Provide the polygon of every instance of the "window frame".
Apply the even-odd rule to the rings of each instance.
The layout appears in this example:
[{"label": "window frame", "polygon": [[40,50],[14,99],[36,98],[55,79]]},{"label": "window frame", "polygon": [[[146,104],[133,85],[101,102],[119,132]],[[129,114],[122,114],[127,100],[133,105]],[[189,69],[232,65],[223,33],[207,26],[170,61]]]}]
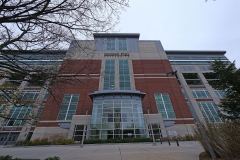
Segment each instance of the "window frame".
[{"label": "window frame", "polygon": [[[154,93],[154,96],[156,104],[158,111],[158,113],[162,114],[162,118],[165,119],[173,119],[171,118],[175,119],[176,117],[176,115],[173,108],[170,97],[168,93]],[[159,96],[161,97],[156,97]],[[168,99],[169,101],[166,100]],[[159,107],[161,106],[162,108]],[[166,96],[168,97],[165,97]]]},{"label": "window frame", "polygon": [[110,50],[116,50],[116,38],[107,38],[106,50],[112,51]]},{"label": "window frame", "polygon": [[[63,98],[62,104],[61,104],[58,115],[57,120],[72,120],[72,117],[75,113],[76,115],[76,112],[77,108],[80,95],[81,94],[65,94]],[[74,96],[78,96],[77,99],[77,101],[76,102],[72,102]],[[75,104],[75,109],[70,109],[70,107],[74,106]],[[65,100],[69,98],[66,97],[69,97],[70,95],[70,97],[69,101],[67,101]],[[65,116],[64,117],[64,118],[61,117]]]}]

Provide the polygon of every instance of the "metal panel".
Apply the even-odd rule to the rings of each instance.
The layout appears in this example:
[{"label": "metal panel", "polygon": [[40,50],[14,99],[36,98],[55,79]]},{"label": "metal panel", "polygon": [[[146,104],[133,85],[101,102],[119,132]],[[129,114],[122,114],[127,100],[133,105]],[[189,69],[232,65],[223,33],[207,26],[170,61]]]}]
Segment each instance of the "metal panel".
[{"label": "metal panel", "polygon": [[131,51],[139,51],[138,43],[138,39],[136,38],[128,38],[127,44],[128,42],[127,46],[128,44],[128,50]]},{"label": "metal panel", "polygon": [[106,50],[106,42],[105,38],[95,38],[95,50],[98,51],[102,51]]},{"label": "metal panel", "polygon": [[156,41],[155,44],[159,52],[160,51],[164,51],[163,47],[160,41]]},{"label": "metal panel", "polygon": [[174,121],[165,121],[164,124],[165,127],[169,127],[174,125]]},{"label": "metal panel", "polygon": [[60,128],[67,129],[71,128],[70,127],[70,124],[72,123],[60,123]]}]

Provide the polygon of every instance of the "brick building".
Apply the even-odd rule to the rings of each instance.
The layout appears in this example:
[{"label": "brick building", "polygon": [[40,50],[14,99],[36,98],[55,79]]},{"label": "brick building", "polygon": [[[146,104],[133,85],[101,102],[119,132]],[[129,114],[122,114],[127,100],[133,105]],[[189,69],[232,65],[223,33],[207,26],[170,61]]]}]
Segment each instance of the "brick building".
[{"label": "brick building", "polygon": [[[225,92],[215,90],[208,85],[208,80],[213,80],[209,74],[209,62],[219,58],[225,61],[228,61],[224,55],[226,51],[165,51],[160,41],[144,40],[139,40],[139,34],[103,33],[104,34],[94,34],[94,40],[84,41],[73,41],[66,53],[62,53],[65,57],[59,58],[60,75],[74,75],[75,79],[60,85],[56,83],[52,86],[51,90],[58,98],[51,95],[47,98],[47,90],[42,88],[31,88],[32,92],[38,92],[36,99],[41,106],[39,113],[40,117],[37,124],[27,128],[24,124],[20,125],[13,132],[19,139],[25,139],[27,135],[31,135],[31,139],[49,137],[58,134],[70,139],[81,140],[85,130],[87,139],[102,139],[136,137],[152,137],[152,131],[157,140],[160,136],[167,137],[167,131],[175,131],[180,135],[192,134],[192,127],[195,123],[192,114],[200,119],[207,118],[211,121],[216,122],[221,121],[217,115],[217,105]],[[9,132],[9,127],[15,124],[3,126],[1,133],[2,137],[6,136]],[[29,90],[28,85],[22,83],[23,91]]]}]

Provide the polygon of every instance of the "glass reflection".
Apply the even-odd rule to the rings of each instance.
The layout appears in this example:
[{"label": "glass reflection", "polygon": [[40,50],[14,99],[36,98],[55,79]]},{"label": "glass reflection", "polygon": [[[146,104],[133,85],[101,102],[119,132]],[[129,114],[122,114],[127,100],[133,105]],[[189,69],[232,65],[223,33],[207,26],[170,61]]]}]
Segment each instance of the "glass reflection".
[{"label": "glass reflection", "polygon": [[125,95],[124,99],[118,100],[114,99],[112,95],[111,100],[108,96],[104,101],[104,99],[100,100],[101,99],[94,100],[93,110],[92,113],[93,113],[91,121],[90,130],[90,134],[89,138],[92,139],[101,138],[99,139],[119,138],[123,139],[124,138],[128,138],[146,137],[146,133],[144,125],[144,121],[141,101],[140,97],[135,96]]}]

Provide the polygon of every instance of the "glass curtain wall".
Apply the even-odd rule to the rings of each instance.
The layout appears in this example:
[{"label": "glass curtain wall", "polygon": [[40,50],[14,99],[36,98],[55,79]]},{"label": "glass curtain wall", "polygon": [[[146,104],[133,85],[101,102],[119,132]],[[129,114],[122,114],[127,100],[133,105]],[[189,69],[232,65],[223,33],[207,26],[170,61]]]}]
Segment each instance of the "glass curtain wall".
[{"label": "glass curtain wall", "polygon": [[115,38],[108,38],[107,41],[107,46],[106,50],[115,50]]},{"label": "glass curtain wall", "polygon": [[81,95],[77,94],[65,94],[63,99],[62,104],[60,108],[57,120],[71,120],[73,115],[77,112],[76,111],[78,103],[79,97]]},{"label": "glass curtain wall", "polygon": [[10,118],[5,121],[4,126],[23,126],[26,120],[27,120],[32,117],[28,117],[31,111],[32,111],[32,107],[29,105],[27,106],[15,106],[11,109],[10,114]]},{"label": "glass curtain wall", "polygon": [[210,94],[209,93],[206,89],[193,89],[191,90],[194,97],[195,98],[211,98]]},{"label": "glass curtain wall", "polygon": [[119,38],[118,41],[118,50],[127,50],[127,47],[126,38]]},{"label": "glass curtain wall", "polygon": [[120,90],[130,90],[131,88],[130,84],[130,80],[129,69],[128,60],[119,60],[119,76]]},{"label": "glass curtain wall", "polygon": [[218,115],[219,110],[218,109],[215,103],[213,102],[198,102],[198,105],[203,114],[203,115],[205,118],[207,120],[211,122],[222,122],[219,116]]},{"label": "glass curtain wall", "polygon": [[161,114],[164,119],[172,118],[176,118],[172,105],[170,99],[169,95],[164,93],[163,94],[161,93],[156,93],[155,95],[154,93],[156,103],[157,105],[158,113],[162,113]]},{"label": "glass curtain wall", "polygon": [[105,139],[118,138],[120,139],[127,138],[146,137],[146,131],[145,127],[141,101],[140,97],[136,95],[118,94],[120,95],[105,95],[102,97],[94,97],[92,116],[90,128],[90,139]]},{"label": "glass curtain wall", "polygon": [[115,89],[115,60],[106,60],[105,65],[104,81],[104,90],[111,90]]}]

